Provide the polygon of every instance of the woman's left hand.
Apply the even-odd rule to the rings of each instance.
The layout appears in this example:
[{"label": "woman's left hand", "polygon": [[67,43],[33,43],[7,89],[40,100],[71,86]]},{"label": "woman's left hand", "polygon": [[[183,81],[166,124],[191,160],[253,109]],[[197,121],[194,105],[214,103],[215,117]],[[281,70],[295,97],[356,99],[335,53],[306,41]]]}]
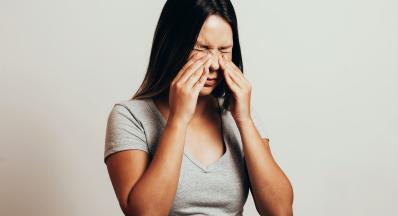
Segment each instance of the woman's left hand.
[{"label": "woman's left hand", "polygon": [[231,108],[230,110],[232,115],[234,119],[237,124],[245,123],[252,120],[250,110],[250,101],[252,86],[250,82],[246,79],[240,69],[231,61],[220,55],[219,59],[219,63],[225,79],[228,86],[232,92],[231,105],[230,103]]}]

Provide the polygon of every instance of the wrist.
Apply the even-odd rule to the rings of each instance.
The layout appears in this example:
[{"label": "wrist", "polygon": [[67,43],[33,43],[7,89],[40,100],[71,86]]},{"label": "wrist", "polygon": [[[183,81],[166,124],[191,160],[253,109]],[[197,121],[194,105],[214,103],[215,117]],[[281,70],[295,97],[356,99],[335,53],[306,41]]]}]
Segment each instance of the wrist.
[{"label": "wrist", "polygon": [[235,121],[239,129],[250,126],[254,125],[254,122],[252,118],[250,117],[246,117],[248,118],[242,118],[238,120]]},{"label": "wrist", "polygon": [[167,125],[170,126],[178,128],[187,128],[188,126],[188,122],[185,121],[179,118],[172,115],[168,118],[167,123]]}]

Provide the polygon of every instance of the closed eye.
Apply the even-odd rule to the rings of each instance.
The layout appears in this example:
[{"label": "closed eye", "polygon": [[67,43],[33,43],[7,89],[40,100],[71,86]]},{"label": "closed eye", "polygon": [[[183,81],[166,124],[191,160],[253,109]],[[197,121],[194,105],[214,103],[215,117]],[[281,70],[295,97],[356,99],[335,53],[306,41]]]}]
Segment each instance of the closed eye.
[{"label": "closed eye", "polygon": [[[194,50],[199,51],[205,51],[208,49],[202,48],[194,48]],[[233,51],[224,50],[220,50],[221,53],[230,53]]]},{"label": "closed eye", "polygon": [[205,51],[205,49],[195,48],[194,49],[194,50],[199,51]]}]

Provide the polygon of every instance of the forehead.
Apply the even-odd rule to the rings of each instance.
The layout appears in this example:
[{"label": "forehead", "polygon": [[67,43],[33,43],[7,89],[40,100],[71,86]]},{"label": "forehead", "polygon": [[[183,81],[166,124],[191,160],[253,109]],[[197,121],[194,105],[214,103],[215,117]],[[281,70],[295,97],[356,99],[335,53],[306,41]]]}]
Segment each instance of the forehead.
[{"label": "forehead", "polygon": [[211,46],[219,46],[232,45],[233,41],[233,35],[231,27],[228,22],[227,22],[221,17],[216,15],[212,15],[207,18],[202,27],[199,34],[197,41],[197,43],[201,44],[205,44]]}]

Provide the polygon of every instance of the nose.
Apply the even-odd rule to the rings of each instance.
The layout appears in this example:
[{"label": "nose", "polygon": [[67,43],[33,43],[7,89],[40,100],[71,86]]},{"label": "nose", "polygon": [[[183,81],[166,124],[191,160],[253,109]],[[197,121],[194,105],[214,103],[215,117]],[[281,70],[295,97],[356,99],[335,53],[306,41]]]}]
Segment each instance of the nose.
[{"label": "nose", "polygon": [[218,71],[220,67],[219,64],[218,60],[220,55],[221,54],[217,52],[213,52],[209,51],[207,52],[211,55],[210,59],[211,58],[210,62],[211,62],[209,69],[210,72],[214,71]]}]

